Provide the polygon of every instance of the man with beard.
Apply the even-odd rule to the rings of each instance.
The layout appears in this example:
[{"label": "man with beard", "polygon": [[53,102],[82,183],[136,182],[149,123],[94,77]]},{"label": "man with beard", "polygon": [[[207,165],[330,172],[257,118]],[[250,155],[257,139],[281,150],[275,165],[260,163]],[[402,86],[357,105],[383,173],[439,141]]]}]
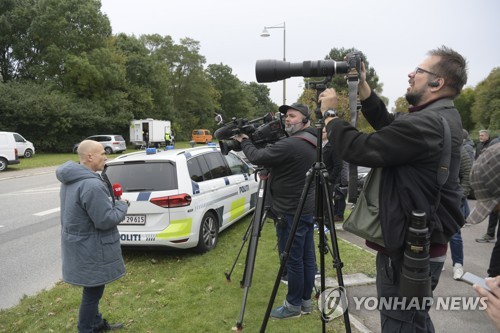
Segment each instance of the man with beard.
[{"label": "man with beard", "polygon": [[[309,126],[310,113],[308,106],[294,102],[291,106],[283,105],[278,109],[285,117],[285,130],[290,136],[262,148],[257,148],[244,133],[233,137],[240,142],[243,151],[250,162],[257,165],[261,165],[271,169],[269,192],[272,199],[271,210],[281,223],[277,223],[278,245],[279,250],[283,251],[290,234],[292,223],[304,188],[307,171],[312,167],[316,158],[316,137],[315,130]],[[288,276],[288,292],[283,305],[271,311],[271,317],[282,319],[295,317],[312,312],[311,297],[314,281],[315,272],[314,225],[313,217],[314,209],[314,195],[315,187],[313,182],[306,197],[300,219],[289,254],[286,264]]]},{"label": "man with beard", "polygon": [[[366,82],[366,69],[363,62],[360,75],[359,92],[364,116],[376,131],[369,134],[360,132],[347,122],[335,117],[326,118],[328,137],[337,152],[349,163],[374,168],[382,168],[379,193],[379,215],[385,247],[366,241],[367,246],[378,251],[376,261],[378,298],[401,299],[400,284],[405,235],[408,228],[411,211],[418,210],[426,212],[430,238],[430,269],[432,291],[437,285],[446,255],[448,241],[465,223],[460,208],[462,192],[459,185],[460,152],[463,138],[461,119],[453,101],[460,93],[467,80],[466,60],[453,50],[444,46],[429,52],[427,57],[408,75],[410,85],[407,90],[406,99],[411,105],[408,113],[389,113],[382,101]],[[434,327],[428,313],[429,307],[422,309],[410,309],[400,306],[380,310],[382,332],[434,332]],[[323,113],[338,106],[335,90],[327,89],[320,95],[321,109]],[[447,164],[440,157],[450,152],[449,168],[441,168]],[[445,149],[446,138],[451,136],[451,148]],[[447,177],[440,177],[443,170],[448,172]],[[445,136],[447,123],[451,133]],[[443,179],[447,180],[440,186]]]}]

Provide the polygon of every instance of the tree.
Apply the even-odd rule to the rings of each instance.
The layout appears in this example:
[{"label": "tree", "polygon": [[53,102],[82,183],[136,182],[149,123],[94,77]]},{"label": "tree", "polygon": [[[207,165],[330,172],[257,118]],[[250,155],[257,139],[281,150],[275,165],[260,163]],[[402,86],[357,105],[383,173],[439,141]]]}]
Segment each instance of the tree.
[{"label": "tree", "polygon": [[475,92],[473,88],[466,88],[462,90],[460,95],[455,99],[454,103],[456,107],[460,114],[462,121],[462,127],[469,131],[474,128],[471,111],[473,105],[475,101]]},{"label": "tree", "polygon": [[38,84],[31,82],[11,82],[0,84],[0,107],[2,114],[0,121],[0,129],[20,132],[33,142],[38,151],[63,152],[70,152],[73,144],[91,134],[95,134],[94,130],[101,128],[102,124],[106,124],[106,116],[103,108],[88,101],[75,98],[63,93],[56,89],[52,89],[49,84]]},{"label": "tree", "polygon": [[7,82],[17,78],[21,68],[29,61],[24,57],[26,56],[24,50],[30,48],[31,42],[28,32],[32,21],[35,16],[35,6],[36,0],[1,0],[0,6],[0,81]]},{"label": "tree", "polygon": [[476,129],[488,129],[491,131],[498,131],[500,128],[500,67],[495,67],[490,73],[487,78],[478,84],[475,89],[475,101],[472,107],[472,119]]},{"label": "tree", "polygon": [[408,102],[405,97],[399,97],[395,102],[395,106],[392,111],[395,113],[397,112],[408,113],[408,109],[410,106]]},{"label": "tree", "polygon": [[[333,87],[337,91],[338,97],[338,111],[342,114],[342,118],[350,122],[350,109],[348,100],[348,86],[346,83],[346,77],[345,73],[331,73],[336,75],[332,76],[332,80],[326,84],[328,88]],[[321,81],[322,78],[305,78],[305,89],[299,100],[309,106],[311,110],[315,110],[316,106],[317,94],[315,89],[308,89],[315,86],[310,83]],[[363,55],[363,60],[367,69],[367,75],[366,79],[371,88],[380,95],[381,94],[383,85],[379,83],[379,79],[374,68],[370,67],[366,55]],[[332,59],[338,62],[345,61],[347,54],[354,52],[359,52],[354,48],[347,49],[341,48],[339,49],[333,48],[325,59]],[[373,130],[364,118],[360,112],[358,112],[358,118],[357,127],[362,131],[368,132]],[[387,97],[380,96],[382,100],[387,104]]]},{"label": "tree", "polygon": [[84,52],[90,52],[95,49],[106,47],[106,43],[111,34],[111,27],[107,16],[101,13],[100,8],[101,4],[99,0],[40,0],[34,2],[34,15],[28,30],[28,35],[21,51],[24,55],[21,60],[20,77],[34,80],[38,82],[51,81],[59,85],[61,80],[65,73],[65,62],[70,55],[78,56]]}]

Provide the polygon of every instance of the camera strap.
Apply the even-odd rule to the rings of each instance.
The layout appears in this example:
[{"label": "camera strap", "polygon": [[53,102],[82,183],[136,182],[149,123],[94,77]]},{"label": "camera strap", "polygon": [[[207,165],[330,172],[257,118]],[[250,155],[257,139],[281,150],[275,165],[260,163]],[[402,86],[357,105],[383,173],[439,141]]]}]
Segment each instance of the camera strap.
[{"label": "camera strap", "polygon": [[292,135],[291,138],[299,138],[305,141],[306,141],[312,145],[316,148],[317,146],[317,139],[314,135],[310,133],[305,131],[301,131],[300,133]]}]

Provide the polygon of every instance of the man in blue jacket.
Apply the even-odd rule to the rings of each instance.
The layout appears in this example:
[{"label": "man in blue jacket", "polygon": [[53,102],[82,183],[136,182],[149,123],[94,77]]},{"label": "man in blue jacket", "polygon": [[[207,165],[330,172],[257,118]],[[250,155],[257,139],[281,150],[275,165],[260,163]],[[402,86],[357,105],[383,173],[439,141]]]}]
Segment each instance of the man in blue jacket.
[{"label": "man in blue jacket", "polygon": [[[376,260],[378,297],[390,299],[403,297],[399,291],[405,235],[409,225],[409,216],[413,210],[420,210],[426,213],[430,235],[430,274],[432,291],[437,285],[446,256],[448,242],[465,222],[460,207],[462,192],[459,185],[460,152],[463,139],[461,119],[453,101],[460,93],[467,80],[466,60],[453,50],[444,46],[429,52],[427,57],[408,75],[409,86],[405,96],[411,107],[408,113],[390,113],[382,101],[366,82],[366,70],[363,63],[360,77],[359,92],[363,115],[377,132],[368,134],[360,132],[347,122],[335,117],[326,118],[329,140],[334,144],[334,148],[348,163],[375,168],[382,168],[379,197],[379,213],[385,247],[367,241],[368,246],[378,251]],[[429,307],[422,309],[407,309],[400,306],[380,309],[382,332],[434,332],[434,327],[428,313]],[[449,174],[444,185],[440,188],[438,181],[444,148],[445,130],[444,118],[450,129],[451,139],[451,158],[448,169]],[[334,89],[327,89],[320,96],[322,113],[337,107],[337,98]]]},{"label": "man in blue jacket", "polygon": [[125,269],[121,253],[120,238],[117,226],[125,217],[129,203],[115,199],[111,185],[96,172],[103,170],[107,157],[101,144],[91,140],[85,140],[80,143],[78,150],[80,165],[71,161],[65,163],[56,170],[57,179],[62,183],[60,192],[61,208],[61,244],[63,280],[67,283],[83,287],[82,301],[79,310],[78,333],[101,332],[121,328],[122,324],[109,325],[99,312],[99,302],[103,294],[105,285],[125,275]]}]

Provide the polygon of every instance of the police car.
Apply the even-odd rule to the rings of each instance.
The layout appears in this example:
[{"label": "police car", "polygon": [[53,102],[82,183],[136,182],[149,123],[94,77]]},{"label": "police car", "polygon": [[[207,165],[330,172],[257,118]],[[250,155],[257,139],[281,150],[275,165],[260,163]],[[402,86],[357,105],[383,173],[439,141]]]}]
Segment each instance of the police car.
[{"label": "police car", "polygon": [[258,183],[251,167],[240,157],[232,152],[224,156],[216,146],[204,146],[204,147],[158,151],[154,147],[144,151],[122,155],[106,164],[105,173],[112,184],[119,183],[123,190],[122,199],[127,199],[130,203],[126,218],[118,226],[122,245],[131,246],[162,246],[181,249],[194,248],[200,252],[209,251],[216,246],[219,233],[255,209]]}]

